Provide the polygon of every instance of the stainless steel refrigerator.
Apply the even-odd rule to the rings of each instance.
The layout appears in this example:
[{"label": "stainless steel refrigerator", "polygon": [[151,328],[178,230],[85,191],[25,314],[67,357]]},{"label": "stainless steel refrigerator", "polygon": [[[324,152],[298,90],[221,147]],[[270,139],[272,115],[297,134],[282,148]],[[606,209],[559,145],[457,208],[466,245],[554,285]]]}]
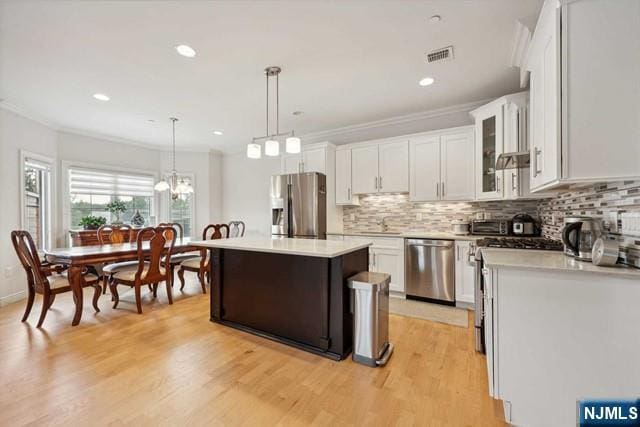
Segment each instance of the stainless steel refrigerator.
[{"label": "stainless steel refrigerator", "polygon": [[271,228],[272,236],[277,237],[307,238],[326,239],[326,175],[315,172],[304,173],[281,175],[275,175],[271,177]]}]

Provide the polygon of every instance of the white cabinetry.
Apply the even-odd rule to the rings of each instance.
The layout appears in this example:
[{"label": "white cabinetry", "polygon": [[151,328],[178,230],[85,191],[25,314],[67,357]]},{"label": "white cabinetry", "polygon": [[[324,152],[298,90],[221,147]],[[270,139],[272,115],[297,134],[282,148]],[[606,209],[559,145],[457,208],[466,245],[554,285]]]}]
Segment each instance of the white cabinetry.
[{"label": "white cabinetry", "polygon": [[499,98],[471,112],[476,122],[475,127],[476,142],[475,147],[475,194],[477,200],[490,200],[513,199],[529,196],[529,180],[522,177],[529,173],[527,168],[519,169],[496,170],[496,161],[499,155],[508,152],[527,151],[528,97],[528,92],[522,92]]},{"label": "white cabinetry", "polygon": [[352,159],[352,181],[354,194],[386,193],[393,192],[409,192],[408,175],[408,141],[399,141],[376,143],[353,147],[351,153]]},{"label": "white cabinetry", "polygon": [[436,132],[410,138],[409,160],[410,196],[410,201],[469,200],[474,200],[474,138],[473,129],[468,127]]},{"label": "white cabinetry", "polygon": [[345,149],[341,150],[336,150],[336,176],[335,203],[338,205],[355,205],[359,204],[359,197],[353,193],[352,180],[352,153],[350,149]]},{"label": "white cabinetry", "polygon": [[455,241],[455,293],[456,305],[474,308],[475,272],[475,265],[472,260],[475,249],[475,244],[470,241]]},{"label": "white cabinetry", "polygon": [[282,157],[282,173],[286,174],[308,172],[319,172],[325,174],[327,173],[327,146],[322,146],[318,147],[314,146],[304,147],[301,153],[293,154],[284,154]]},{"label": "white cabinetry", "polygon": [[367,242],[373,243],[369,248],[369,270],[373,272],[378,272],[387,273],[391,275],[390,291],[401,293],[405,293],[404,264],[404,239],[395,237],[376,237],[352,236],[344,235],[344,241]]},{"label": "white cabinetry", "polygon": [[543,6],[528,51],[526,62],[530,77],[531,114],[530,118],[531,190],[535,191],[565,187],[570,184],[636,179],[640,178],[640,87],[637,83],[640,70],[640,24],[640,2],[636,0],[582,0],[568,1],[546,0]]}]

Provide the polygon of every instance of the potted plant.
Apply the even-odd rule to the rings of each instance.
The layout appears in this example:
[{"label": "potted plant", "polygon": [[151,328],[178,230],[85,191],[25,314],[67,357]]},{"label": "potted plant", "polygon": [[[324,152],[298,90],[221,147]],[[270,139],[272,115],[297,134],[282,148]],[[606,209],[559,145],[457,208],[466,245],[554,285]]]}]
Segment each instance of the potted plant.
[{"label": "potted plant", "polygon": [[102,225],[106,224],[107,221],[105,217],[88,215],[83,217],[82,217],[79,223],[85,230],[96,230]]},{"label": "potted plant", "polygon": [[111,222],[113,223],[111,224],[121,224],[122,222],[120,219],[120,214],[126,211],[127,208],[125,202],[122,201],[118,199],[116,199],[106,205],[106,207],[110,212],[116,216],[116,220]]}]

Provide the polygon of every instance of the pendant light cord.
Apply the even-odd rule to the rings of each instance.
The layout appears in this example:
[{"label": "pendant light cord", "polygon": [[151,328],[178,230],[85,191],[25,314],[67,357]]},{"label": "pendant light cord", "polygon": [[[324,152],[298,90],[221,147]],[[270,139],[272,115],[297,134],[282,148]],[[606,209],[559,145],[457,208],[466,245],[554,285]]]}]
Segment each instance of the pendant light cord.
[{"label": "pendant light cord", "polygon": [[279,74],[280,73],[276,74],[276,135],[279,135]]},{"label": "pendant light cord", "polygon": [[269,76],[268,71],[265,71],[266,81],[266,135],[269,136]]},{"label": "pendant light cord", "polygon": [[173,130],[172,129],[173,148],[173,171],[175,171],[176,170],[175,165],[176,156],[175,141],[175,124],[178,119],[176,118],[171,118],[172,122],[172,126]]}]

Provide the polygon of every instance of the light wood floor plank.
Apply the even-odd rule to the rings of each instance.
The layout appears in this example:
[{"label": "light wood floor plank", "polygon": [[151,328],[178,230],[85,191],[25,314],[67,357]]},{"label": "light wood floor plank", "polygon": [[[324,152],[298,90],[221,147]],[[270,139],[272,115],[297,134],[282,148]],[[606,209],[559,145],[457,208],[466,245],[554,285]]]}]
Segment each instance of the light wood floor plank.
[{"label": "light wood floor plank", "polygon": [[0,425],[99,425],[122,426],[204,425],[353,426],[357,425],[438,426],[486,426],[503,425],[500,407],[488,397],[485,358],[473,351],[473,330],[394,315],[390,316],[390,335],[396,349],[386,368],[372,369],[349,361],[335,362],[267,340],[209,322],[209,296],[200,294],[199,287],[192,278],[183,292],[174,290],[174,304],[169,307],[163,290],[155,301],[148,292],[143,295],[143,315],[134,314],[133,294],[124,294],[118,310],[112,310],[108,294],[100,299],[101,313],[93,314],[88,295],[82,321],[78,327],[70,327],[73,310],[71,295],[59,295],[41,330],[34,327],[41,302],[39,296],[28,323],[20,323],[24,301],[0,308]]}]

